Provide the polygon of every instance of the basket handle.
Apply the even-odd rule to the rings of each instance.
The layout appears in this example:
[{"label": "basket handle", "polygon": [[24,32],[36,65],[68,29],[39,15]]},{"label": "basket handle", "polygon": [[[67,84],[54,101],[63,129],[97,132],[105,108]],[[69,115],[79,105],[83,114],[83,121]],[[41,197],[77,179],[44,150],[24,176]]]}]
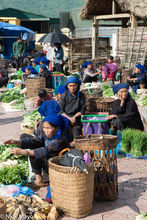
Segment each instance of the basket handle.
[{"label": "basket handle", "polygon": [[67,151],[68,152],[71,150],[68,148],[66,148],[59,153],[59,157],[60,157],[64,154],[63,153]]}]

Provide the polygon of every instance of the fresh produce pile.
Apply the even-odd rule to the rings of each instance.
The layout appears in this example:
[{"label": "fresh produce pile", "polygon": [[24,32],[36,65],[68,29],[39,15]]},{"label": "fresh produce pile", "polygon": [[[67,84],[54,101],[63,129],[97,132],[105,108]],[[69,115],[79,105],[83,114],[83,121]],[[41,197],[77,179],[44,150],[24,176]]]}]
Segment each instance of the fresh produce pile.
[{"label": "fresh produce pile", "polygon": [[63,73],[59,72],[53,72],[52,75],[63,75]]},{"label": "fresh produce pile", "polygon": [[24,115],[24,119],[23,126],[27,127],[28,128],[34,128],[35,121],[40,120],[41,120],[41,116],[37,109],[36,109],[31,113],[27,113]]},{"label": "fresh produce pile", "polygon": [[132,129],[127,129],[122,131],[122,148],[121,150],[126,153],[132,154],[133,156],[138,157],[146,156],[147,154],[147,135],[143,132],[138,130]]},{"label": "fresh produce pile", "polygon": [[138,98],[137,93],[136,95],[133,91],[131,92],[130,93],[131,97],[135,100],[139,99]]},{"label": "fresh produce pile", "polygon": [[14,145],[0,145],[0,184],[6,184],[4,185],[12,184],[16,184],[24,182],[27,179],[29,167],[28,169],[28,162],[27,157],[21,156],[12,155],[10,151],[12,147],[13,148],[18,146]]},{"label": "fresh produce pile", "polygon": [[8,90],[1,95],[0,96],[0,102],[5,103],[11,103],[12,101],[12,108],[15,109],[25,110],[24,99],[22,95],[21,93],[20,95],[20,86],[18,86],[10,90]]},{"label": "fresh produce pile", "polygon": [[142,105],[145,106],[147,106],[147,95],[142,101]]},{"label": "fresh produce pile", "polygon": [[10,75],[10,80],[21,80],[22,78],[22,76],[20,75],[12,75],[11,77]]},{"label": "fresh produce pile", "polygon": [[36,195],[31,196],[33,197],[23,195],[19,195],[18,197],[11,198],[7,198],[6,201],[6,212],[8,215],[10,220],[11,219],[25,219],[44,220],[55,220],[57,219],[59,214],[58,213],[54,205],[44,201],[38,196]]},{"label": "fresh produce pile", "polygon": [[107,84],[103,84],[101,87],[103,90],[103,97],[110,97],[114,95],[113,92],[112,87],[111,86]]}]

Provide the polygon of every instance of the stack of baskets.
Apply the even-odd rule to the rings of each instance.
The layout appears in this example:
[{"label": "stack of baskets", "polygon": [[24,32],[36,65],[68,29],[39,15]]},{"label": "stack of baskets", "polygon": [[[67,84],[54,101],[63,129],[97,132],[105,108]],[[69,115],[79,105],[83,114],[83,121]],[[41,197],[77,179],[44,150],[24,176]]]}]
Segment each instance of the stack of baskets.
[{"label": "stack of baskets", "polygon": [[26,80],[27,96],[28,97],[33,97],[38,96],[38,94],[41,89],[45,89],[46,87],[46,79],[42,77],[35,77],[33,78],[27,78]]},{"label": "stack of baskets", "polygon": [[92,99],[97,99],[103,96],[103,90],[100,88],[86,88],[88,89],[84,89],[81,91],[85,94],[86,100],[86,106],[87,112],[90,111],[90,106],[89,99],[94,98]]},{"label": "stack of baskets", "polygon": [[88,151],[90,158],[94,161],[96,169],[95,176],[94,197],[97,200],[112,200],[116,199],[118,192],[117,170],[117,162],[116,149],[118,141],[118,140],[117,136],[105,135],[87,135],[89,136],[80,137],[76,137],[75,140],[75,148],[84,152]]},{"label": "stack of baskets", "polygon": [[104,98],[96,98],[98,99],[90,98],[89,101],[89,107],[90,107],[89,111],[92,112],[106,112],[111,113],[112,109],[112,105],[115,99],[111,98],[106,98],[102,97]]},{"label": "stack of baskets", "polygon": [[74,218],[81,218],[87,216],[92,210],[93,195],[94,189],[94,167],[93,163],[91,163],[87,166],[88,174],[85,173],[78,168],[76,167],[69,167],[61,166],[60,163],[60,157],[55,157],[49,160],[49,175],[51,191],[52,200],[55,206],[60,209],[68,216],[70,216]]}]

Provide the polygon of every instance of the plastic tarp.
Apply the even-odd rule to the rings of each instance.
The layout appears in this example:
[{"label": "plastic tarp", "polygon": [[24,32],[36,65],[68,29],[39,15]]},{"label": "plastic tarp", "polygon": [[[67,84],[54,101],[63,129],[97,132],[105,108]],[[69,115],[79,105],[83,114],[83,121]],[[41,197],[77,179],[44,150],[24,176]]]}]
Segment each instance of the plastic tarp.
[{"label": "plastic tarp", "polygon": [[7,23],[3,22],[0,22],[0,38],[4,38],[5,50],[4,55],[5,55],[7,59],[9,59],[12,53],[12,50],[13,44],[17,39],[20,36],[22,36],[22,39],[28,42],[26,43],[31,47],[29,48],[34,49],[35,44],[35,32],[27,28],[20,26]]}]

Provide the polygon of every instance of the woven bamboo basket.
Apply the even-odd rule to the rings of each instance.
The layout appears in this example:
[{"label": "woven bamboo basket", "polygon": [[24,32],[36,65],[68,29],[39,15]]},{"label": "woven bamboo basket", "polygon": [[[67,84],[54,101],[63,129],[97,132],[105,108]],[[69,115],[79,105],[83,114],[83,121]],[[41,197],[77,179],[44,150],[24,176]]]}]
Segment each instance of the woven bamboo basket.
[{"label": "woven bamboo basket", "polygon": [[24,126],[23,129],[23,133],[30,134],[28,135],[33,135],[35,130],[34,128],[29,128]]},{"label": "woven bamboo basket", "polygon": [[94,168],[93,163],[87,165],[88,175],[83,172],[78,168],[76,167],[69,167],[61,166],[60,163],[60,157],[55,157],[49,160],[49,175],[51,191],[52,200],[55,206],[60,209],[66,214],[64,215],[70,216],[74,218],[81,218],[87,216],[92,210],[93,195],[94,189]]},{"label": "woven bamboo basket", "polygon": [[[5,198],[1,196],[0,197],[0,216],[1,218],[0,219],[5,219],[6,209],[6,205]],[[2,218],[3,217],[5,218]]]},{"label": "woven bamboo basket", "polygon": [[95,178],[94,195],[94,199],[97,200],[112,200],[116,199],[118,192],[117,168],[117,166],[116,147],[118,142],[117,136],[105,135],[87,135],[89,136],[80,137],[76,137],[75,140],[75,148],[83,151],[84,152],[88,151],[90,158],[93,159],[95,165],[97,169],[95,172]]},{"label": "woven bamboo basket", "polygon": [[45,89],[46,87],[46,82],[45,78],[41,77],[36,77],[32,78],[27,78],[26,80],[27,96],[28,97],[33,97],[38,96],[38,94],[41,89]]},{"label": "woven bamboo basket", "polygon": [[91,109],[87,109],[91,112],[106,112],[111,113],[112,109],[112,105],[115,99],[111,98],[106,98],[102,97],[104,98],[96,98],[98,99],[91,98],[88,100],[89,104],[89,108]]}]

